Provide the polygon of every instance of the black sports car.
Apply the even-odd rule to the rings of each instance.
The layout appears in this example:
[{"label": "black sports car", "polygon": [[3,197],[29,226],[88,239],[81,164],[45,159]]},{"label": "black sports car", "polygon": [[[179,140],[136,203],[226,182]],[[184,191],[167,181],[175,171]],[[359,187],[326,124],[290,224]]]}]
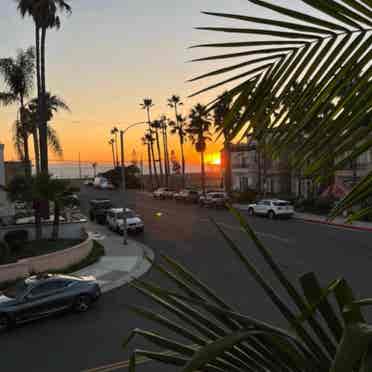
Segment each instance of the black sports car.
[{"label": "black sports car", "polygon": [[101,293],[99,285],[94,277],[79,277],[60,275],[44,274],[40,276],[33,276],[19,282],[13,287],[0,294],[0,331],[4,331],[14,324],[21,323],[48,316],[55,313],[68,309],[72,309],[78,312],[83,312],[87,311],[92,303],[100,297]]}]

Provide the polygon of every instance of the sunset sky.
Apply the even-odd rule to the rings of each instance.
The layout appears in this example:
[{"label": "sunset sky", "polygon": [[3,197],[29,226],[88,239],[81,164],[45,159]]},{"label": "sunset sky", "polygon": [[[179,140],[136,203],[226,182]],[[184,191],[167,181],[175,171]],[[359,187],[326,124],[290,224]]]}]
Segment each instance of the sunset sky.
[{"label": "sunset sky", "polygon": [[[217,95],[219,90],[187,101],[186,96],[209,83],[205,81],[193,85],[185,82],[189,78],[213,69],[214,65],[208,62],[196,63],[185,63],[190,59],[217,53],[216,50],[187,50],[189,46],[199,43],[231,40],[230,36],[209,32],[194,30],[195,26],[214,26],[230,24],[231,22],[200,14],[200,10],[205,10],[247,14],[255,16],[269,15],[245,0],[191,0],[187,1],[161,0],[156,1],[142,0],[69,0],[73,8],[72,16],[62,18],[62,29],[57,32],[49,32],[47,38],[47,88],[54,94],[60,95],[71,107],[71,114],[59,114],[51,124],[59,133],[64,150],[64,160],[77,160],[80,151],[82,161],[111,161],[111,151],[108,142],[110,128],[115,125],[122,128],[132,123],[144,120],[145,116],[139,105],[143,97],[151,97],[156,105],[153,110],[153,119],[162,114],[172,114],[165,101],[172,94],[179,94],[185,100],[184,115],[195,102],[206,103]],[[31,20],[22,21],[16,10],[14,1],[2,0],[2,15],[0,21],[0,57],[13,56],[18,48],[25,48],[34,44],[34,30]],[[0,142],[6,143],[6,157],[14,160],[15,154],[11,145],[11,126],[16,116],[16,107],[0,107]],[[139,157],[146,152],[140,140],[144,128],[139,128],[129,132],[126,141],[126,158],[129,159],[135,148]],[[196,165],[199,159],[192,147],[188,144],[187,158]],[[208,153],[219,152],[220,144],[209,145]],[[172,150],[179,151],[177,137],[170,140]],[[281,5],[293,4],[295,0],[280,0]],[[247,26],[247,23],[234,22],[234,27]],[[224,64],[218,63],[219,68]]]}]

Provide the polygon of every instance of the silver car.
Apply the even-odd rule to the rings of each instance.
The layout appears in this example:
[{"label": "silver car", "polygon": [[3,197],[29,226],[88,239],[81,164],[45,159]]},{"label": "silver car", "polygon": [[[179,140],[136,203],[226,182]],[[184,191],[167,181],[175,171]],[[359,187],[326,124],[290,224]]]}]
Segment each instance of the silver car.
[{"label": "silver car", "polygon": [[97,300],[101,295],[101,291],[99,285],[94,277],[80,277],[49,274],[44,274],[39,276],[33,276],[19,282],[13,287],[0,294],[0,331],[3,331],[16,324],[22,323],[49,316],[55,313],[70,309],[80,312],[84,312],[88,310],[93,302]]}]

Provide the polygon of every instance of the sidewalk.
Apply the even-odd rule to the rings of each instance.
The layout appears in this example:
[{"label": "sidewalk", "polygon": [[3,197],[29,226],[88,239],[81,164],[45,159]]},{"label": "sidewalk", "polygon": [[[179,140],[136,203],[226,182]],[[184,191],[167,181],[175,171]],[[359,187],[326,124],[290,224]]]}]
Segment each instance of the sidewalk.
[{"label": "sidewalk", "polygon": [[[316,214],[303,213],[295,212],[293,218],[307,222],[312,223],[326,224],[327,225],[344,228],[357,230],[364,231],[372,231],[372,223],[368,222],[356,221],[352,223],[347,223],[346,219],[342,217],[338,217],[331,221],[327,221],[327,216],[315,215]],[[242,204],[234,204],[233,207],[240,210],[247,211],[248,209],[248,205]]]},{"label": "sidewalk", "polygon": [[154,259],[154,255],[153,251],[144,245],[134,240],[128,239],[128,245],[123,245],[123,237],[110,231],[104,226],[88,223],[87,230],[90,236],[104,246],[106,254],[96,263],[73,274],[78,275],[93,275],[97,280],[101,287],[103,293],[107,292],[122,286],[143,275],[150,269],[151,265],[145,256]]}]

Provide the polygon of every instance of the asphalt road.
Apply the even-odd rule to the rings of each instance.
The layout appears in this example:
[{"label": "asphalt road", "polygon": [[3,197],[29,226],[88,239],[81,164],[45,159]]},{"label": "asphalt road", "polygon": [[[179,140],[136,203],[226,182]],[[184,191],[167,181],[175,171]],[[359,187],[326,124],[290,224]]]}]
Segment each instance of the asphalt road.
[{"label": "asphalt road", "polygon": [[[133,208],[143,216],[146,226],[144,235],[136,237],[154,250],[158,261],[161,252],[169,255],[186,265],[230,304],[240,311],[263,320],[284,324],[281,317],[226,244],[210,221],[211,217],[221,225],[276,287],[275,282],[256,251],[251,241],[241,230],[236,220],[227,211],[207,209],[166,201],[153,200],[149,195],[135,192],[127,192],[125,204]],[[5,372],[22,371],[34,372],[123,371],[127,369],[119,368],[93,369],[127,360],[129,353],[121,348],[122,342],[133,328],[158,329],[156,325],[135,316],[126,310],[125,304],[136,304],[158,309],[165,315],[163,310],[146,299],[130,287],[123,287],[105,295],[97,305],[84,315],[66,314],[24,325],[0,336],[0,370]],[[304,272],[315,271],[325,285],[339,276],[344,276],[357,291],[359,296],[371,296],[372,233],[337,228],[291,220],[270,221],[264,218],[248,218],[252,226],[280,264],[293,279]],[[81,192],[82,207],[86,210],[89,198],[109,196],[118,207],[124,204],[123,196],[119,192],[109,191],[98,191],[88,188]],[[170,371],[172,369],[152,363],[138,367],[139,372]],[[167,286],[166,280],[153,269],[144,278]],[[132,344],[131,349],[148,347],[146,343],[139,339]]]}]

